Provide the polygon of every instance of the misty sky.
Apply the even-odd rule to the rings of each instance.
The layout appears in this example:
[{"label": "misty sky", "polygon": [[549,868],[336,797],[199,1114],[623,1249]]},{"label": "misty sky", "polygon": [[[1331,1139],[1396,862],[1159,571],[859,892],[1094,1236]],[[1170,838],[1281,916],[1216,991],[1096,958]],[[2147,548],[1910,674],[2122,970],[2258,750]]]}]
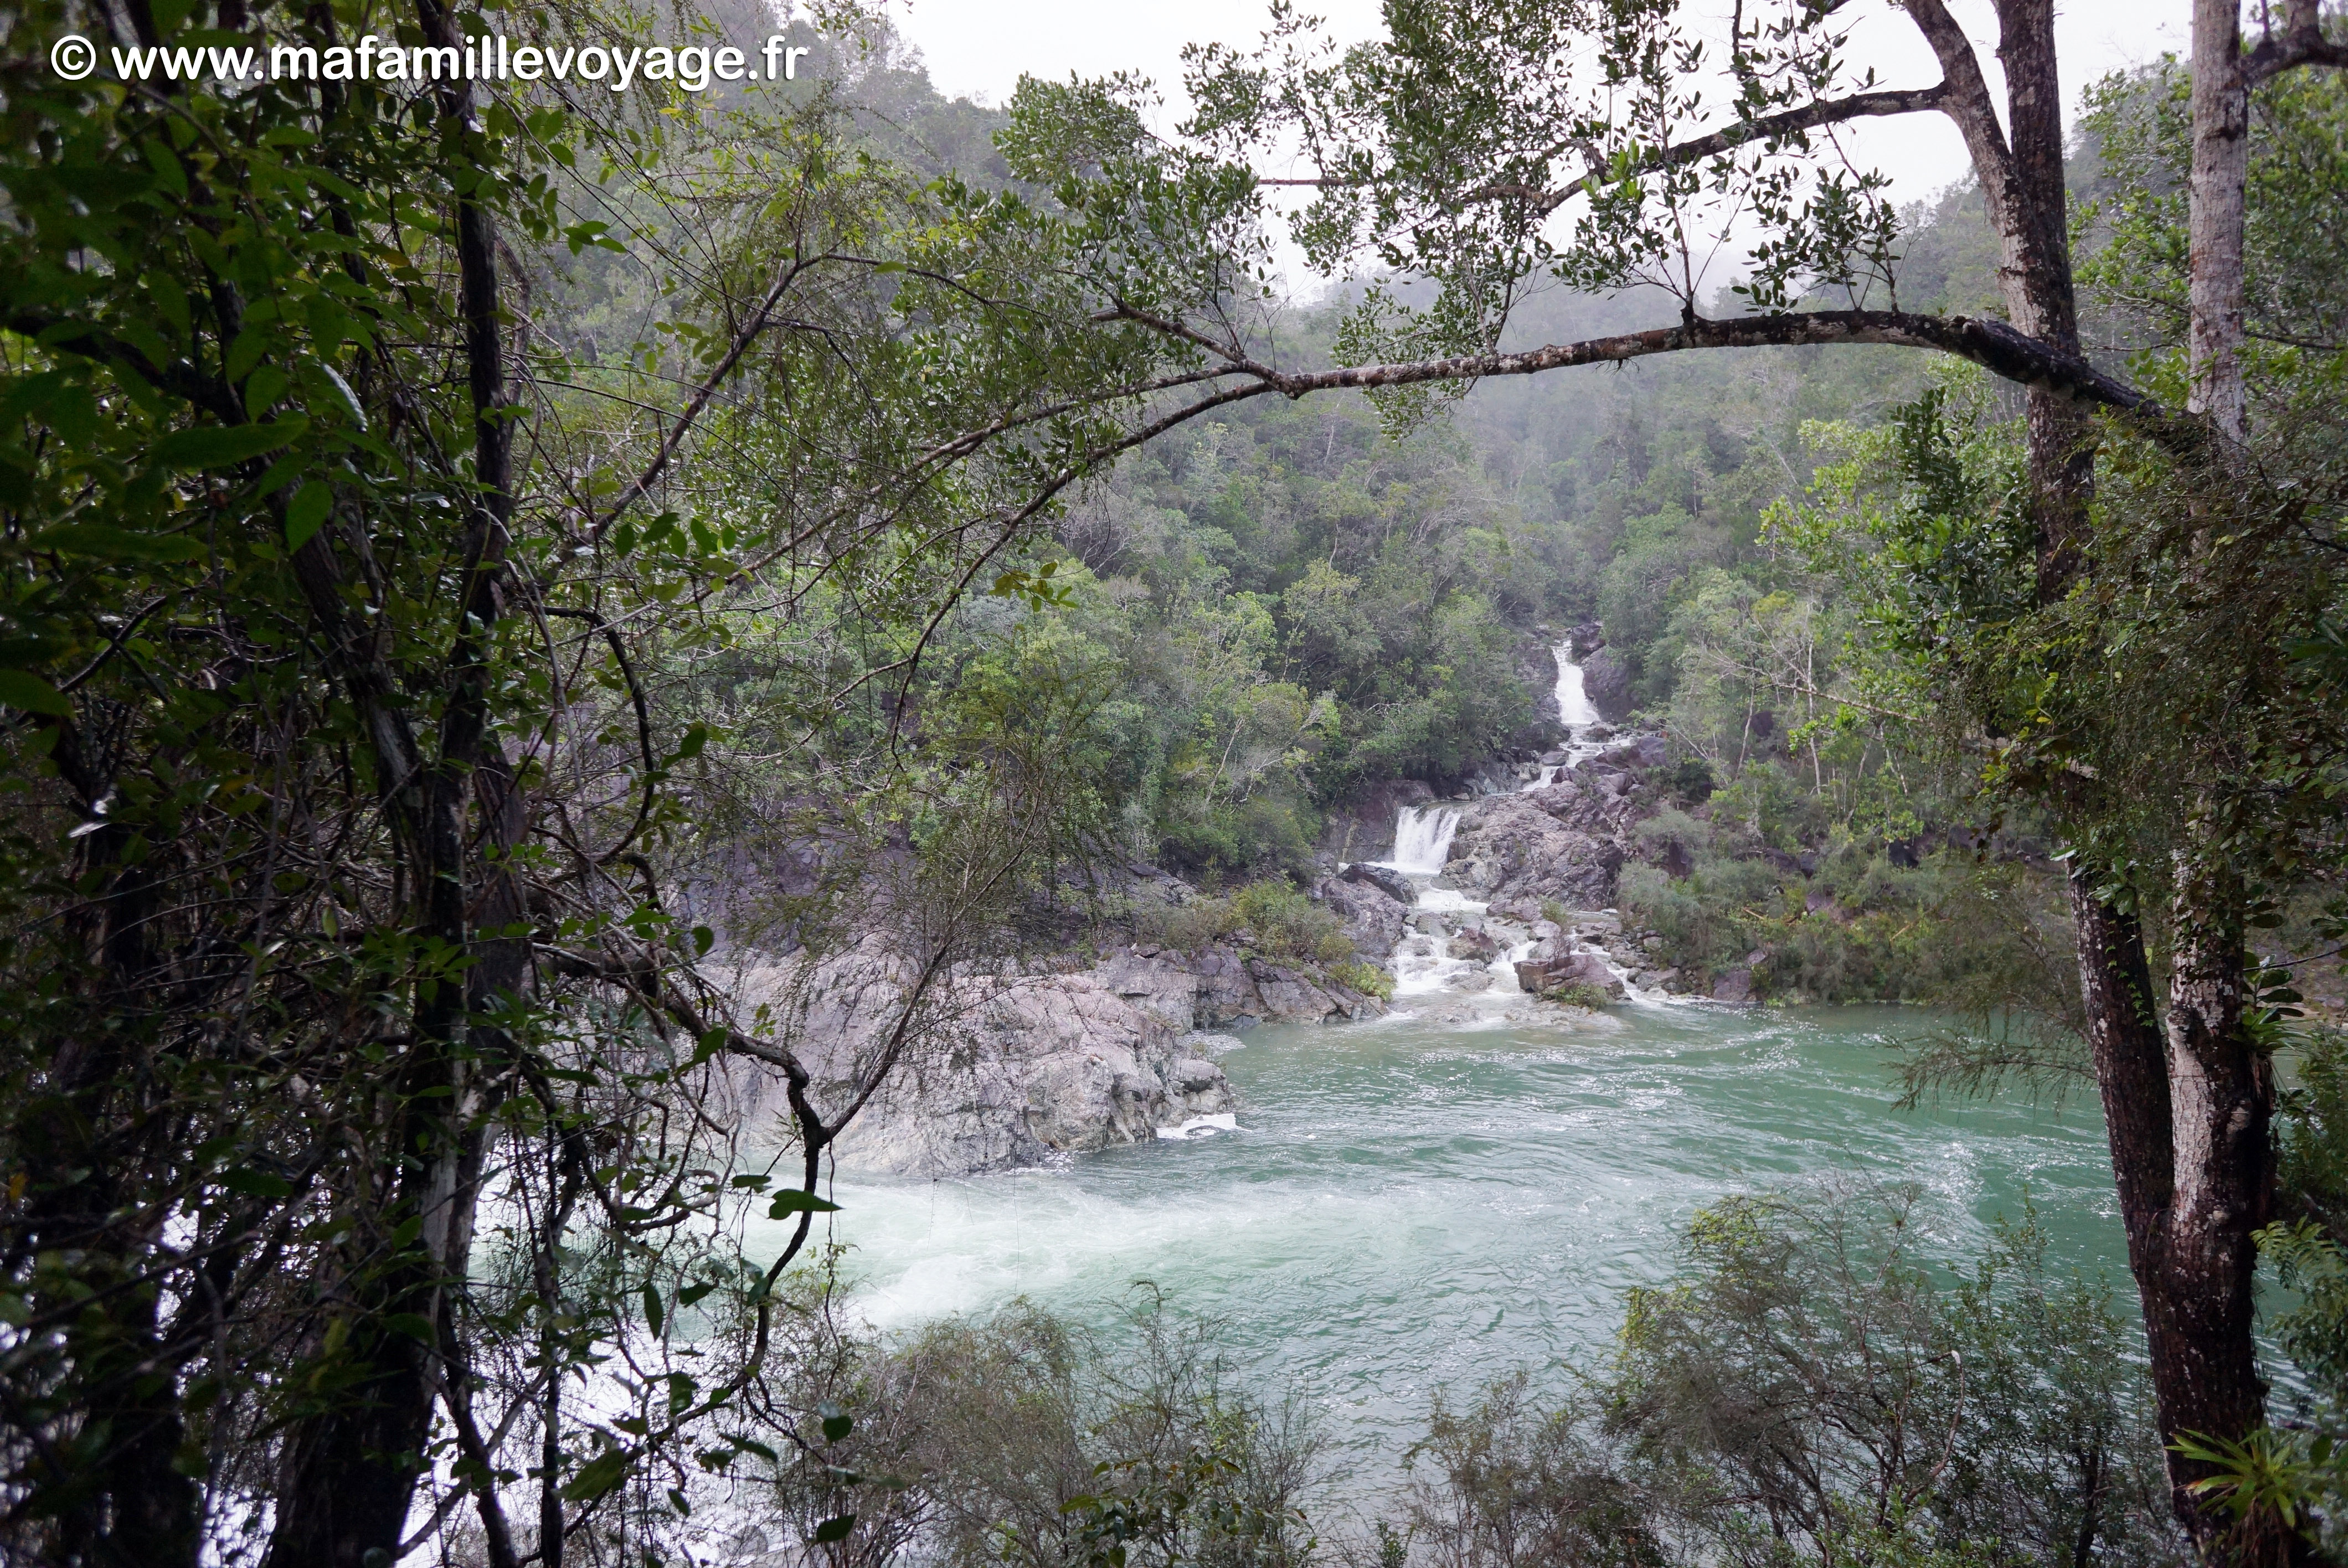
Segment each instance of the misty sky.
[{"label": "misty sky", "polygon": [[[1022,73],[1055,77],[1131,69],[1150,76],[1179,106],[1179,48],[1192,39],[1251,46],[1262,33],[1265,0],[1186,0],[1181,4],[1103,4],[1098,0],[891,0],[901,31],[922,50],[935,86],[952,95],[979,95],[994,103],[1005,101]],[[2102,74],[2186,48],[2188,12],[2187,0],[2069,0],[2057,10],[2065,91],[2075,106],[2080,87]],[[1965,172],[1965,159],[1956,130],[1941,116],[1919,116],[1860,127],[1854,146],[1894,175],[1902,201],[1924,198]],[[1937,68],[1911,23],[1881,0],[1860,0],[1853,56],[1874,64],[1887,86],[1925,85],[1938,78]],[[1378,0],[1300,0],[1300,10],[1326,18],[1338,36],[1349,41],[1370,36],[1378,27]],[[1953,11],[1973,34],[1996,86],[1993,11],[1988,0],[1952,0]]]}]

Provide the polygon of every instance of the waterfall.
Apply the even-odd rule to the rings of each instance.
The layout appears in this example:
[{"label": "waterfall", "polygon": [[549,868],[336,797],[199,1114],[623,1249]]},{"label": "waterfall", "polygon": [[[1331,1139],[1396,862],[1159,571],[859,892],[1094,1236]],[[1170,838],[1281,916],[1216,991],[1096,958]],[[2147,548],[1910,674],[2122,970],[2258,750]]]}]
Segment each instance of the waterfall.
[{"label": "waterfall", "polygon": [[1443,871],[1461,815],[1458,809],[1439,807],[1418,808],[1406,806],[1398,809],[1395,848],[1389,865],[1406,873],[1438,875]]},{"label": "waterfall", "polygon": [[1528,791],[1544,788],[1559,781],[1567,768],[1603,751],[1605,743],[1589,739],[1589,729],[1602,723],[1602,716],[1587,695],[1582,668],[1572,661],[1573,645],[1568,641],[1554,644],[1552,651],[1558,671],[1554,691],[1560,715],[1568,733],[1562,749],[1568,761],[1563,764],[1544,764],[1536,777],[1522,786]]},{"label": "waterfall", "polygon": [[1570,660],[1571,642],[1560,642],[1553,651],[1559,672],[1555,691],[1562,723],[1571,732],[1601,722],[1602,716],[1585,693],[1583,671]]}]

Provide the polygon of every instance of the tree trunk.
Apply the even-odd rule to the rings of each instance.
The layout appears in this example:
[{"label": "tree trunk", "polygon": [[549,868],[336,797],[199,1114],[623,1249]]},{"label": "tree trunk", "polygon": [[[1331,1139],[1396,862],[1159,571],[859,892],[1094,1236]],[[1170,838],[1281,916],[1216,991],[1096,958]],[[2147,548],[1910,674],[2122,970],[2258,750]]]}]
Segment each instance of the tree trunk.
[{"label": "tree trunk", "polygon": [[[2264,1391],[2256,1376],[2250,1288],[2257,1251],[2250,1235],[2265,1219],[2272,1177],[2267,1141],[2273,1098],[2266,1064],[2241,1041],[2242,969],[2239,891],[2209,858],[2192,854],[2194,874],[2180,876],[2175,907],[2178,939],[2166,1041],[2157,1020],[2140,922],[2097,897],[2087,868],[2075,869],[2070,884],[2085,1009],[2164,1440],[2189,1431],[2238,1440],[2264,1423]],[[2206,399],[2234,446],[2240,444],[2242,210],[2247,145],[2234,0],[2196,0],[2193,242],[2196,399]],[[2061,131],[2051,8],[2045,0],[2001,0],[2000,13],[2013,141],[2012,220],[2029,231],[2008,251],[2034,258],[2030,270],[2007,281],[2009,314],[2048,346],[2076,354],[2079,341],[2067,252],[2059,242],[2065,206]],[[2061,601],[2086,568],[2083,547],[2093,486],[2093,428],[2076,405],[2034,390],[2028,399],[2029,470],[2038,536],[2039,595],[2043,604]],[[2206,1471],[2173,1454],[2168,1464],[2175,1513],[2202,1552],[2223,1551],[2230,1522],[2205,1511],[2188,1488]],[[2231,204],[2201,201],[2204,170],[2232,191]],[[2205,56],[2232,62],[2206,90],[2200,64]],[[2205,301],[2217,325],[2202,331]]]},{"label": "tree trunk", "polygon": [[2247,437],[2247,404],[2241,353],[2244,338],[2244,261],[2249,136],[2249,99],[2241,48],[2239,0],[2195,0],[2192,19],[2190,106],[2193,135],[2188,187],[2189,293],[2188,347],[2189,410],[2209,415],[2223,449],[2238,455]]},{"label": "tree trunk", "polygon": [[[441,1358],[438,1345],[390,1327],[396,1319],[461,1333],[449,1297],[464,1288],[474,1233],[491,1085],[502,1081],[512,1043],[485,1018],[500,995],[521,989],[529,948],[506,932],[525,913],[511,877],[497,863],[519,841],[525,817],[494,728],[490,645],[503,606],[512,498],[512,462],[494,218],[479,196],[488,167],[468,85],[448,81],[436,94],[452,159],[459,291],[474,429],[474,479],[479,489],[469,523],[436,760],[427,773],[415,847],[421,877],[422,925],[446,949],[472,960],[460,979],[420,979],[415,989],[416,1040],[394,1091],[399,1106],[385,1146],[398,1165],[385,1223],[420,1225],[412,1248],[352,1281],[353,1386],[288,1433],[267,1568],[362,1568],[396,1560],[417,1481],[427,1466],[437,1387],[461,1400],[461,1366]],[[434,46],[462,46],[450,13],[438,0],[417,0],[420,30]]]}]

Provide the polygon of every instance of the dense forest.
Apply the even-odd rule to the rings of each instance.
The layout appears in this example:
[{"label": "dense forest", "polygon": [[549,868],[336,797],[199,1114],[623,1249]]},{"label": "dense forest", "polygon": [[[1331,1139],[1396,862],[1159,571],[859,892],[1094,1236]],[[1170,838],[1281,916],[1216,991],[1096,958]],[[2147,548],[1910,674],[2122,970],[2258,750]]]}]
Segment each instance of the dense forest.
[{"label": "dense forest", "polygon": [[[455,59],[488,23],[443,4],[40,0],[0,20],[0,1549],[26,1564],[720,1563],[1225,1568],[2302,1563],[2348,1551],[2348,1037],[2340,1033],[2348,631],[2341,598],[2348,58],[2337,10],[2195,5],[2195,53],[2084,85],[2058,72],[2050,5],[2001,5],[1998,90],[1939,0],[1900,6],[1934,47],[1940,87],[1881,88],[1828,4],[1735,14],[1724,52],[1673,5],[1390,1],[1382,43],[1336,52],[1283,8],[1258,53],[1195,49],[1179,127],[1136,81],[1024,83],[1001,108],[942,97],[884,18],[846,7],[499,7],[495,25],[552,51],[752,58],[774,31],[815,56],[789,81],[581,83],[65,70],[61,50],[354,41]],[[2126,1282],[2066,1273],[2033,1212],[2003,1215],[1966,1261],[1930,1253],[1914,1188],[1850,1180],[1766,1184],[1694,1209],[1665,1282],[1628,1292],[1612,1348],[1565,1393],[1532,1372],[1436,1391],[1399,1485],[1335,1514],[1311,1410],[1234,1370],[1205,1323],[1150,1286],[1104,1326],[1025,1301],[885,1336],[861,1325],[831,1217],[839,1161],[991,1140],[1020,1104],[1023,1158],[1231,1121],[1215,1030],[1385,1014],[1412,947],[1443,943],[1575,1028],[1633,983],[1700,1007],[1916,1003],[1880,1065],[1902,1106],[1994,1097],[2101,1106]],[[1824,134],[1852,118],[1915,111],[1957,122],[1975,176],[1906,209]],[[1396,813],[1467,817],[1458,860],[1395,866]],[[1056,1101],[1003,1065],[1042,1041],[1089,1087]],[[1302,149],[1315,175],[1282,207],[1256,171]],[[1568,723],[1562,658],[1604,721]],[[1525,824],[1553,864],[1507,859]]]}]

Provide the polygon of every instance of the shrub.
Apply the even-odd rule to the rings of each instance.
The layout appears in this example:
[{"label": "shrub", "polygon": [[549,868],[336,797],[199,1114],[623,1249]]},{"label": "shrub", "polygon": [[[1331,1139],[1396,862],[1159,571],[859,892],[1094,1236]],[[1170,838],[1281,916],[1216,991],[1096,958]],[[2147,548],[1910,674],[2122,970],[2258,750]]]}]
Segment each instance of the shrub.
[{"label": "shrub", "polygon": [[1269,879],[1246,886],[1227,898],[1198,897],[1184,905],[1155,907],[1136,915],[1136,935],[1183,951],[1196,951],[1236,932],[1246,932],[1258,950],[1272,957],[1338,966],[1354,961],[1356,951],[1335,916],[1289,883]]},{"label": "shrub", "polygon": [[1186,904],[1152,907],[1138,913],[1133,920],[1137,937],[1187,952],[1194,952],[1230,934],[1238,925],[1228,899],[1200,897]]},{"label": "shrub", "polygon": [[1266,879],[1248,886],[1233,895],[1229,902],[1238,923],[1254,935],[1261,948],[1272,956],[1335,964],[1353,959],[1355,951],[1336,917],[1290,884]]},{"label": "shrub", "polygon": [[1915,1189],[1827,1189],[1731,1197],[1696,1215],[1686,1235],[1684,1268],[1665,1287],[1632,1290],[1615,1360],[1558,1409],[1532,1408],[1522,1376],[1501,1380],[1465,1411],[1437,1402],[1423,1452],[1438,1460],[1439,1476],[1410,1489],[1406,1522],[1447,1568],[1818,1563],[1929,1568],[2119,1568],[2181,1560],[2132,1325],[2113,1310],[2108,1290],[2053,1274],[2034,1216],[1998,1224],[1974,1267],[1945,1285],[1921,1266]]},{"label": "shrub", "polygon": [[1385,968],[1357,960],[1338,962],[1330,967],[1331,976],[1357,992],[1383,999],[1391,999],[1395,990],[1395,976]]}]

